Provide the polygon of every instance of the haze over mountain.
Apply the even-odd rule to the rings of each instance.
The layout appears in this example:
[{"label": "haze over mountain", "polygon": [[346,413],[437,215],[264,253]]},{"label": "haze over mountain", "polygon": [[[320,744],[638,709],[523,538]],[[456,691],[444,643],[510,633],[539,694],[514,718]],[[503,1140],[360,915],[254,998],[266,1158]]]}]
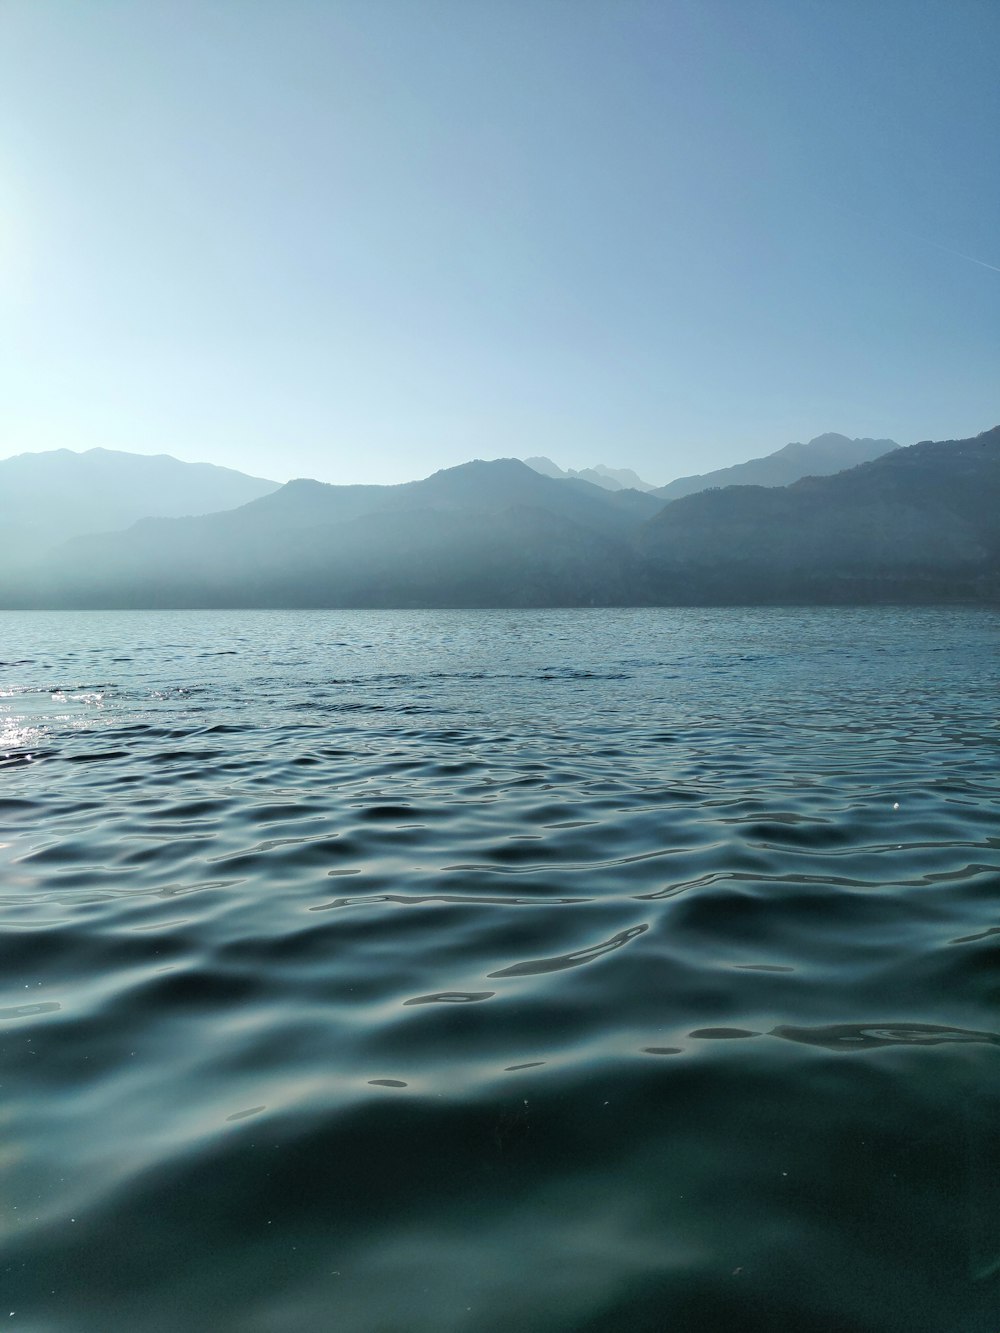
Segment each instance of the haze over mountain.
[{"label": "haze over mountain", "polygon": [[700,475],[679,478],[655,490],[655,494],[667,500],[673,500],[711,488],[741,485],[776,487],[786,486],[806,476],[827,476],[877,458],[899,447],[895,441],[865,438],[851,439],[836,433],[825,433],[805,443],[793,442],[769,455]]},{"label": "haze over mountain", "polygon": [[632,538],[661,505],[655,498],[631,490],[611,492],[579,480],[559,481],[544,477],[515,459],[464,464],[416,482],[393,486],[336,486],[299,479],[238,509],[201,517],[142,520],[124,533],[76,538],[39,563],[32,576],[9,582],[2,595],[5,604],[144,606],[171,605],[461,605],[573,604],[620,600],[628,594],[622,568],[632,563]]},{"label": "haze over mountain", "polygon": [[732,487],[695,494],[670,503],[634,490],[610,491],[578,479],[549,479],[518,460],[476,461],[398,486],[335,486],[296,480],[237,509],[198,517],[143,519],[125,532],[76,538],[0,584],[0,606],[498,606],[692,604],[772,602],[1000,601],[1000,426],[973,439],[915,445],[830,477],[806,477],[787,487]]},{"label": "haze over mountain", "polygon": [[0,559],[17,561],[31,558],[53,545],[79,534],[120,530],[147,516],[199,515],[232,508],[278,489],[278,483],[209,464],[183,462],[167,455],[148,456],[95,448],[80,454],[66,449],[21,455],[0,460]]},{"label": "haze over mountain", "polygon": [[651,492],[657,489],[654,484],[642,480],[633,470],[625,468],[613,469],[601,464],[582,470],[562,469],[549,458],[543,456],[528,457],[524,461],[529,467],[545,476],[557,479],[574,478],[590,482],[609,490],[632,489],[644,492]]},{"label": "haze over mountain", "polygon": [[786,487],[741,486],[701,492],[670,503],[644,529],[638,544],[651,587],[680,600],[701,603],[956,601],[1000,601],[1000,426],[968,440],[922,443],[889,451],[875,460],[829,477],[808,476]]}]

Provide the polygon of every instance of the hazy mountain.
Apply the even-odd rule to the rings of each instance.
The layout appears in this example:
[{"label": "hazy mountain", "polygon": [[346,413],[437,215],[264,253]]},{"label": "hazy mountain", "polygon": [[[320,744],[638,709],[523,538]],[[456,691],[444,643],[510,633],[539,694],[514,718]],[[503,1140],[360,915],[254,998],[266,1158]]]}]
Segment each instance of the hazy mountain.
[{"label": "hazy mountain", "polygon": [[972,439],[921,444],[893,450],[870,462],[833,476],[804,478],[784,488],[736,487],[702,492],[671,503],[643,529],[638,544],[656,600],[706,602],[826,602],[1000,600],[1000,430],[999,426]]},{"label": "hazy mountain", "polygon": [[804,443],[790,443],[772,454],[701,475],[680,478],[654,491],[656,495],[666,500],[673,500],[711,488],[741,485],[773,487],[786,486],[806,476],[827,476],[875,459],[899,447],[893,440],[853,439],[834,433],[827,433]]},{"label": "hazy mountain", "polygon": [[602,464],[582,470],[562,469],[547,457],[540,456],[524,459],[525,463],[535,471],[554,479],[566,479],[573,478],[586,481],[609,490],[634,489],[643,492],[651,492],[656,489],[652,484],[644,481],[631,469],[611,469]]},{"label": "hazy mountain", "polygon": [[182,462],[166,455],[147,456],[96,448],[80,454],[65,449],[24,454],[0,461],[0,556],[7,560],[27,557],[72,536],[121,529],[146,516],[199,515],[238,506],[277,489],[279,484],[208,464]]},{"label": "hazy mountain", "polygon": [[145,519],[124,532],[75,539],[1,591],[4,604],[91,605],[423,605],[570,604],[626,599],[634,558],[631,542],[644,522],[661,508],[657,499],[631,490],[610,492],[578,480],[554,481],[510,459],[466,464],[415,482],[394,486],[336,486],[300,479],[237,509],[201,517]]},{"label": "hazy mountain", "polygon": [[786,487],[741,486],[705,491],[667,504],[634,490],[609,491],[577,479],[549,479],[516,460],[473,462],[400,486],[332,486],[300,479],[234,510],[197,517],[143,519],[124,532],[78,537],[19,573],[0,578],[1,606],[506,606],[974,601],[1000,603],[1000,427],[969,440],[921,443],[832,476],[804,478]]}]

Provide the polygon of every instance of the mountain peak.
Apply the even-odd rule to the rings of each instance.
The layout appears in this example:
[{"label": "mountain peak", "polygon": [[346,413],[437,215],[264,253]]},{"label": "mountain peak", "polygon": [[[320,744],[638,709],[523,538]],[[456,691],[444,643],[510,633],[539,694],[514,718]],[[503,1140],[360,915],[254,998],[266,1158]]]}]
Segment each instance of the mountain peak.
[{"label": "mountain peak", "polygon": [[642,492],[650,492],[656,489],[652,484],[645,481],[629,468],[611,468],[603,464],[580,470],[572,469],[562,469],[546,456],[534,456],[524,459],[525,465],[544,476],[559,480],[568,479],[583,480],[612,491],[632,489]]},{"label": "mountain peak", "polygon": [[784,487],[806,476],[827,476],[871,461],[900,447],[893,440],[853,439],[834,432],[829,432],[813,438],[808,443],[792,442],[769,455],[704,474],[680,478],[657,490],[655,494],[664,499],[670,501],[713,488],[746,485],[769,487]]},{"label": "mountain peak", "polygon": [[851,443],[850,438],[842,434],[835,432],[826,432],[812,438],[808,441],[806,447],[810,448],[817,447],[827,447],[833,445],[842,445]]},{"label": "mountain peak", "polygon": [[70,537],[127,528],[143,518],[176,518],[233,509],[279,488],[277,483],[206,463],[186,463],[164,454],[147,456],[97,447],[83,452],[66,449],[27,453],[0,461],[0,560],[22,560]]}]

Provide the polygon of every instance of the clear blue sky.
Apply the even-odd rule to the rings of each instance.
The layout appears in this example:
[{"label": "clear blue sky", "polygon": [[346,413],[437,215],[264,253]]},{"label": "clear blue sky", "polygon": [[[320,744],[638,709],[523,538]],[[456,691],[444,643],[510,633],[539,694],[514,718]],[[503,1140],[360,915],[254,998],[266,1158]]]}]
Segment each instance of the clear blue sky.
[{"label": "clear blue sky", "polygon": [[655,482],[735,462],[828,430],[912,441],[971,434],[1000,422],[1000,2],[992,0],[473,0],[0,0],[0,453],[100,446],[220,463],[281,480],[303,474],[331,481],[400,481],[472,458],[547,453],[563,466],[628,465]]}]

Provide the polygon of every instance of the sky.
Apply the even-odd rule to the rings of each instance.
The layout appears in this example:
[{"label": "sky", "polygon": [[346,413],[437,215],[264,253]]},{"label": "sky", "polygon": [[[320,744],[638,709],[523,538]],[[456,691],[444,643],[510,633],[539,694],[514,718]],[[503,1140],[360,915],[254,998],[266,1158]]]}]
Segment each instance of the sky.
[{"label": "sky", "polygon": [[1000,5],[994,0],[124,0],[0,0],[0,458],[28,451],[101,447],[218,463],[277,480],[400,482],[477,457],[548,455],[563,467],[628,466],[654,484],[741,461],[830,430],[910,442],[972,435],[1000,423]]}]

